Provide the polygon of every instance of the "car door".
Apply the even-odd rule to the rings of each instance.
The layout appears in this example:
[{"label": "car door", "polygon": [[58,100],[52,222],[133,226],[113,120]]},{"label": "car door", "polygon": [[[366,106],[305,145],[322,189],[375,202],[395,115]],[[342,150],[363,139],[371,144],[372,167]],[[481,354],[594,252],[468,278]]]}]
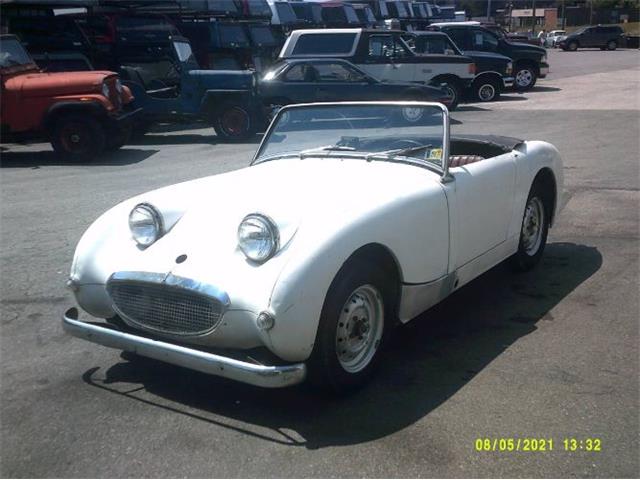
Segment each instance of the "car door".
[{"label": "car door", "polygon": [[580,47],[594,47],[598,45],[598,27],[592,27],[587,29],[581,34],[580,39]]},{"label": "car door", "polygon": [[292,103],[300,103],[317,101],[317,86],[316,82],[317,74],[313,66],[307,62],[297,62],[286,69],[275,79],[271,81],[269,86],[264,89],[270,93],[263,93],[263,97],[267,95],[275,99],[286,99]]},{"label": "car door", "polygon": [[411,53],[405,51],[391,33],[378,34],[370,35],[368,39],[368,53],[360,67],[373,76],[383,81],[396,82],[411,82],[414,78],[415,65],[407,63],[404,61],[404,55]]},{"label": "car door", "polygon": [[356,69],[339,62],[318,62],[313,65],[317,73],[316,84],[317,90],[317,101],[343,101],[364,100],[368,99],[373,100],[378,99],[374,92],[370,88],[371,86],[366,77]]},{"label": "car door", "polygon": [[456,225],[454,265],[456,269],[483,255],[507,239],[509,225],[512,215],[516,169],[515,158],[512,153],[484,160],[462,166],[451,168],[450,172],[453,178],[452,187],[455,192]]}]

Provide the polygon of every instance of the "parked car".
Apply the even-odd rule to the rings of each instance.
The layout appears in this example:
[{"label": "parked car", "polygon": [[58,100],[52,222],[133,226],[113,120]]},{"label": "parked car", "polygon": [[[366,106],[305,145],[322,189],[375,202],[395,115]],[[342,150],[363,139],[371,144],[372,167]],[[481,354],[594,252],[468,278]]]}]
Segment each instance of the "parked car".
[{"label": "parked car", "polygon": [[407,83],[391,83],[381,82],[346,60],[324,59],[285,60],[264,76],[259,83],[259,96],[274,114],[284,105],[300,103],[379,100],[405,100],[441,102],[448,107],[456,108],[451,104],[452,98],[444,88]]},{"label": "parked car", "polygon": [[558,43],[566,38],[566,30],[553,30],[549,32],[544,41],[544,46],[548,48],[556,48]]},{"label": "parked car", "polygon": [[402,31],[389,31],[362,29],[312,29],[295,31],[289,36],[279,55],[280,59],[294,59],[328,57],[333,58],[341,58],[349,61],[375,78],[392,83],[419,83],[427,85],[445,86],[452,98],[452,108],[458,104],[464,91],[475,77],[475,65],[471,59],[465,56],[435,55],[416,55],[401,37],[407,33]]},{"label": "parked car", "polygon": [[549,229],[558,214],[563,187],[562,158],[550,143],[499,137],[449,137],[449,115],[445,107],[435,103],[363,102],[287,106],[279,112],[266,133],[250,167],[155,190],[124,201],[98,218],[81,237],[75,252],[67,284],[82,309],[104,323],[82,320],[76,307],[65,312],[62,324],[68,333],[84,340],[207,373],[264,387],[285,387],[308,379],[330,390],[345,392],[361,386],[373,375],[382,347],[395,325],[409,321],[505,259],[517,270],[531,270],[542,258]]},{"label": "parked car", "polygon": [[249,138],[262,126],[263,121],[261,105],[255,94],[255,80],[253,72],[240,70],[201,70],[193,54],[188,39],[181,37],[175,37],[170,40],[173,53],[172,67],[177,79],[177,85],[148,90],[135,69],[123,68],[124,82],[131,90],[136,97],[135,104],[145,109],[143,119],[140,124],[142,129],[156,121],[180,121],[186,119],[203,120],[209,123],[222,140],[233,141]]},{"label": "parked car", "polygon": [[[497,100],[505,89],[513,86],[514,81],[513,74],[513,65],[511,59],[500,54],[480,51],[466,51],[465,55],[471,58],[476,66],[476,75],[466,91],[467,96],[479,101],[484,102]],[[464,55],[445,33],[432,31],[408,33],[405,38],[410,37],[408,42],[416,53],[420,54],[459,55]]]},{"label": "parked car", "polygon": [[599,26],[591,26],[580,29],[566,36],[566,38],[558,42],[559,47],[566,51],[575,51],[579,48],[599,48],[602,50],[614,50],[624,43],[624,33],[623,28],[617,25],[609,26],[597,25]]},{"label": "parked car", "polygon": [[543,47],[521,43],[513,42],[480,25],[468,24],[464,22],[452,23],[433,23],[429,28],[446,33],[463,52],[472,51],[482,51],[500,54],[512,59],[513,64],[515,81],[514,86],[516,90],[525,91],[534,87],[538,78],[545,78],[549,70],[546,51]]},{"label": "parked car", "polygon": [[104,71],[47,73],[41,71],[14,35],[1,35],[0,40],[0,79],[2,90],[2,101],[0,105],[0,123],[2,127],[2,142],[19,139],[48,138],[57,154],[74,161],[84,161],[92,159],[105,150],[115,150],[124,145],[129,137],[131,119],[139,112],[131,108],[133,98],[129,89],[122,86],[116,73]]}]

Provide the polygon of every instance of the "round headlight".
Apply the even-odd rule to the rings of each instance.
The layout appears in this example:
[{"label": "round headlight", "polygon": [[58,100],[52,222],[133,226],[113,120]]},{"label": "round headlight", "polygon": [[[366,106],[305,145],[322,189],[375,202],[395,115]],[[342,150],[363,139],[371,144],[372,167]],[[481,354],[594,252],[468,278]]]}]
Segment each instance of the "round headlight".
[{"label": "round headlight", "polygon": [[150,204],[138,204],[131,212],[129,216],[129,226],[133,239],[142,247],[148,247],[163,235],[163,231],[162,218],[159,212]]},{"label": "round headlight", "polygon": [[115,84],[116,91],[119,93],[122,93],[123,89],[122,83],[121,83],[120,79],[116,79]]},{"label": "round headlight", "polygon": [[105,83],[103,83],[102,86],[102,95],[108,98],[109,98],[110,94],[110,91],[108,85]]},{"label": "round headlight", "polygon": [[268,217],[258,214],[251,214],[246,216],[240,224],[238,230],[238,245],[247,258],[253,261],[261,263],[265,262],[275,254],[279,247],[279,235],[278,230],[274,223]]}]

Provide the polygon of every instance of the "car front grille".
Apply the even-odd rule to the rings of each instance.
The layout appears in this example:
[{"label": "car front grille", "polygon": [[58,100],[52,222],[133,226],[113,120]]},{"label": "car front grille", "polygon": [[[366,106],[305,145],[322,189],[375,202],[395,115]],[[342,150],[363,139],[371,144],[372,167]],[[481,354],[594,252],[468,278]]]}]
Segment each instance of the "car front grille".
[{"label": "car front grille", "polygon": [[135,281],[110,281],[107,286],[108,292],[114,304],[115,310],[127,321],[135,326],[163,333],[175,335],[197,335],[206,333],[214,329],[220,321],[224,308],[223,304],[217,299],[196,292],[165,284]]}]

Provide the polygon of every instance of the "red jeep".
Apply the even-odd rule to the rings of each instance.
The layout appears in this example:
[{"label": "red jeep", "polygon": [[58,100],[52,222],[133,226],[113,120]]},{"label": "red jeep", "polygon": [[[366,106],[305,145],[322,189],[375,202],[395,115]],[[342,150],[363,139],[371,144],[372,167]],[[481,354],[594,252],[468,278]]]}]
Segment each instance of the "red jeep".
[{"label": "red jeep", "polygon": [[115,150],[125,144],[129,137],[131,117],[137,113],[129,105],[133,99],[129,89],[121,85],[116,73],[105,71],[42,73],[14,35],[0,35],[0,77],[1,85],[0,108],[0,122],[2,129],[2,142],[46,136],[57,153],[73,160],[88,160],[105,150]]}]

